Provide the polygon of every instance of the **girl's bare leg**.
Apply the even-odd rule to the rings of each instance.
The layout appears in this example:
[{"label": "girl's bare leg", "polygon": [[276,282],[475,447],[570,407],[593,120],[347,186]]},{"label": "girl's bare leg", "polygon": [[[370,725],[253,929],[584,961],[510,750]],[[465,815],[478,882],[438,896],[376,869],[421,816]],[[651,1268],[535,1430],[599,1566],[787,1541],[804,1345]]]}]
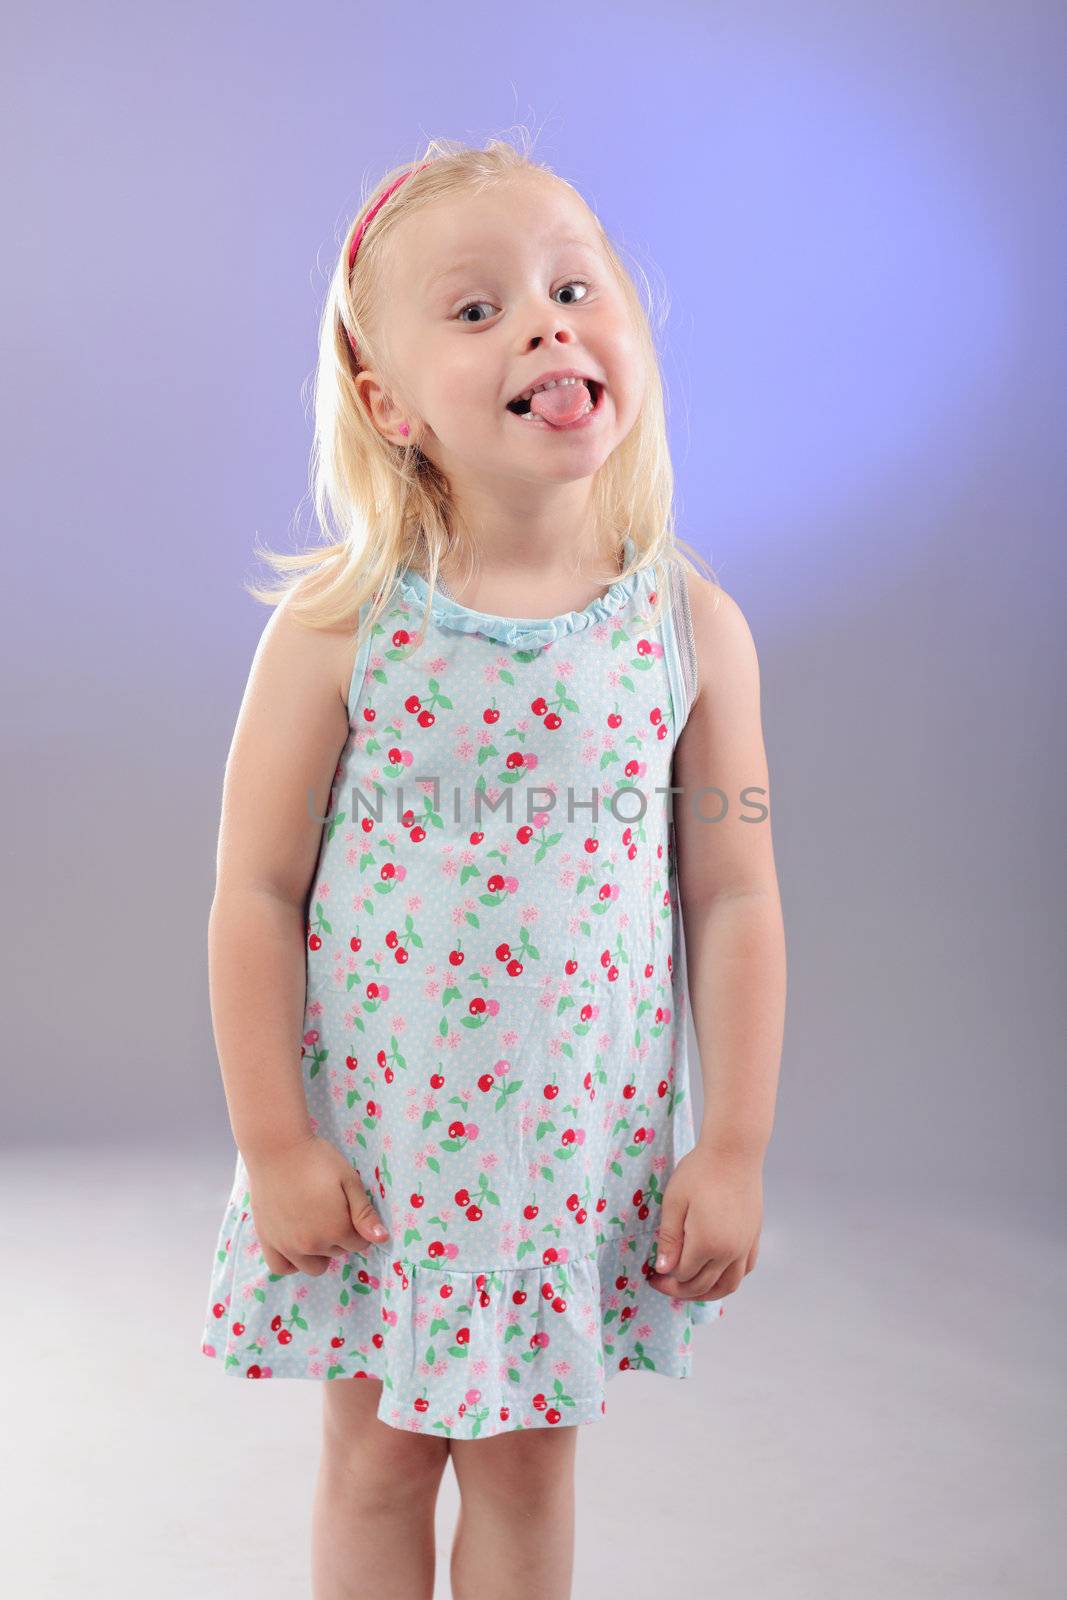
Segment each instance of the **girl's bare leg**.
[{"label": "girl's bare leg", "polygon": [[432,1600],[435,1562],[434,1519],[438,1489],[449,1452],[448,1439],[412,1433],[385,1424],[376,1415],[382,1389],[380,1379],[327,1380],[323,1385],[323,1446],[312,1517],[312,1600]]},{"label": "girl's bare leg", "polygon": [[482,1440],[451,1440],[450,1449],[462,1503],[451,1555],[452,1600],[570,1600],[573,1571],[574,1529],[574,1471],[578,1426],[559,1426],[517,1430]]}]

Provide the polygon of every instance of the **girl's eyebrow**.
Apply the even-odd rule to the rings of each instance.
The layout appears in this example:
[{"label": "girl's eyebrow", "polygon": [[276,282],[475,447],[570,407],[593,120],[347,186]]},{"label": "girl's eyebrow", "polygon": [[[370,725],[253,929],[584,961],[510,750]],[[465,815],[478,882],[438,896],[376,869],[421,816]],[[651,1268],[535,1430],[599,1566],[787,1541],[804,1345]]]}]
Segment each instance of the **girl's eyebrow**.
[{"label": "girl's eyebrow", "polygon": [[[484,256],[473,255],[464,258],[435,273],[430,274],[424,282],[424,290],[428,293],[437,288],[455,276],[464,274],[484,263]],[[595,255],[595,248],[589,240],[578,237],[563,237],[556,241],[558,246],[580,247]]]}]

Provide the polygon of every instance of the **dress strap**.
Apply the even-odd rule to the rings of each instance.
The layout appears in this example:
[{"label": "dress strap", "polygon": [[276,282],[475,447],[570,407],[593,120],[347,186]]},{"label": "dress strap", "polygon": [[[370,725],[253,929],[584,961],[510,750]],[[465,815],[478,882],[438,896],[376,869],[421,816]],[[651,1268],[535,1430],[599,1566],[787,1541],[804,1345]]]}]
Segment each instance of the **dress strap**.
[{"label": "dress strap", "polygon": [[696,697],[697,685],[697,664],[686,571],[677,555],[668,556],[669,576],[667,602],[663,608],[662,639],[675,716],[675,738],[682,731]]}]

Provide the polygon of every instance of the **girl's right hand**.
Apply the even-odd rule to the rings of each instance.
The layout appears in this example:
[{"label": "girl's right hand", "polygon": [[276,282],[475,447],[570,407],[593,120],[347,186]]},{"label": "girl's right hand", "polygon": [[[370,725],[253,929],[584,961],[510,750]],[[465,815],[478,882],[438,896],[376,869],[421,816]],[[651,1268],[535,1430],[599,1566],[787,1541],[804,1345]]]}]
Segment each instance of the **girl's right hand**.
[{"label": "girl's right hand", "polygon": [[[381,1219],[368,1198],[360,1175],[330,1141],[310,1133],[307,1138],[278,1152],[245,1161],[255,1230],[266,1264],[272,1273],[283,1275],[300,1271],[317,1277],[327,1270],[331,1257],[342,1257],[353,1251],[366,1252],[369,1243],[382,1244],[388,1236]],[[383,1238],[375,1237],[376,1228],[383,1228]]]}]

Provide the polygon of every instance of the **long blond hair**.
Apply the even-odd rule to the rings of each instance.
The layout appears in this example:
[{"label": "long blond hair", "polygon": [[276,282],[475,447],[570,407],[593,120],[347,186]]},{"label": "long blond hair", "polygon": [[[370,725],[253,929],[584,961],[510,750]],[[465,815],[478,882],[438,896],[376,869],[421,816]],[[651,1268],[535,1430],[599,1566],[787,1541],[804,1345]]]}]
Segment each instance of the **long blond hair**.
[{"label": "long blond hair", "polygon": [[[545,173],[555,182],[566,182],[522,148],[494,137],[481,149],[432,138],[408,177],[374,217],[349,272],[350,243],[363,218],[407,166],[386,173],[349,225],[330,282],[321,315],[314,386],[314,432],[310,479],[321,542],[294,554],[258,549],[256,553],[285,578],[274,585],[245,584],[250,595],[272,606],[291,595],[291,612],[310,627],[354,626],[365,603],[364,638],[384,609],[399,570],[412,563],[425,573],[432,600],[440,559],[447,548],[462,548],[477,560],[476,542],[451,494],[446,478],[415,444],[395,444],[379,433],[358,393],[354,378],[367,367],[388,376],[389,393],[403,402],[401,382],[391,373],[384,327],[386,268],[391,237],[407,215],[451,196],[480,193],[525,172]],[[590,208],[606,258],[628,306],[646,371],[645,400],[634,427],[593,476],[591,513],[598,538],[611,528],[620,548],[627,533],[635,544],[633,557],[620,579],[656,562],[657,607],[668,591],[666,557],[684,550],[674,528],[674,481],[667,437],[663,385],[649,313],[618,250]],[[715,578],[701,554],[685,543],[684,555],[691,566]],[[314,571],[320,578],[292,593],[304,577]]]}]

